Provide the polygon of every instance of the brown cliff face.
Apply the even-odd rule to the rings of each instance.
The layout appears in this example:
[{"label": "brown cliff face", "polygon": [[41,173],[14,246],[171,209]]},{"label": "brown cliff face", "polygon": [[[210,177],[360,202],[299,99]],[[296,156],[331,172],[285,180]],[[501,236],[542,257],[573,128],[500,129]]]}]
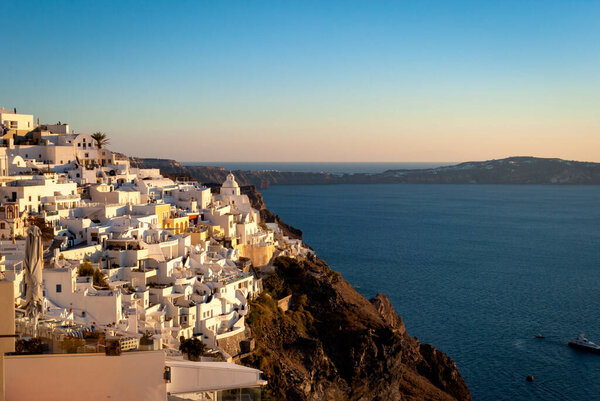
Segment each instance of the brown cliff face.
[{"label": "brown cliff face", "polygon": [[398,331],[400,334],[404,334],[406,332],[404,324],[401,317],[396,313],[388,297],[384,294],[378,293],[374,298],[370,299],[371,304],[374,306],[379,314],[387,324],[389,324],[393,329]]},{"label": "brown cliff face", "polygon": [[[278,258],[275,263],[277,271],[264,279],[265,292],[252,304],[248,323],[257,344],[256,352],[242,361],[263,370],[265,379],[269,381],[267,399],[290,400],[471,400],[470,393],[452,360],[431,346],[420,344],[406,333],[401,320],[394,311],[387,296],[379,294],[370,303],[337,273],[331,270],[324,261],[315,258],[303,260]],[[292,307],[286,312],[281,311],[274,300],[292,293]]]}]

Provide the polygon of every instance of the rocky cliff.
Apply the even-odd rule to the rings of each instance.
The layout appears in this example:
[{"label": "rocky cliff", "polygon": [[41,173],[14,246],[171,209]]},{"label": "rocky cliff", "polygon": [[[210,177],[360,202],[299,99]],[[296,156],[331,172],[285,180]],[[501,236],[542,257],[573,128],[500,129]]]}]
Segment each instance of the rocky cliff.
[{"label": "rocky cliff", "polygon": [[[450,358],[430,345],[421,344],[407,333],[401,318],[394,310],[388,297],[380,293],[369,301],[320,259],[312,257],[300,260],[279,257],[275,262],[276,271],[266,275],[263,280],[265,290],[258,299],[252,302],[248,322],[251,333],[256,340],[256,350],[244,359],[243,363],[261,369],[269,383],[265,399],[298,401],[341,400],[471,400],[470,393],[455,364]],[[254,207],[263,211],[267,210],[260,194],[252,187],[245,187],[244,192],[249,195]],[[277,307],[277,300],[292,295],[290,309],[284,312]],[[284,225],[286,231],[294,228]]]},{"label": "rocky cliff", "polygon": [[[408,170],[390,170],[375,174],[343,174],[266,171],[233,171],[240,184],[257,186],[259,188],[265,188],[271,185],[311,185],[334,184],[373,184],[406,183],[441,184],[527,184],[596,185],[600,184],[600,163],[570,161],[554,158],[513,157],[505,159],[462,163],[457,165],[426,169]],[[132,158],[132,165],[149,168],[159,168],[165,174],[173,176],[189,176],[202,182],[223,182],[228,172],[224,168],[207,166],[186,166],[172,160],[162,159],[144,159]]]},{"label": "rocky cliff", "polygon": [[[407,334],[401,319],[394,311],[388,298],[381,293],[369,302],[336,272],[332,271],[324,261],[314,258],[300,260],[279,257],[275,262],[277,270],[264,279],[265,290],[258,299],[251,303],[251,312],[247,321],[257,344],[256,351],[241,362],[261,369],[269,383],[265,399],[288,400],[471,400],[470,393],[455,364],[450,358],[430,345],[420,344],[418,340]],[[284,313],[277,307],[276,299],[292,294],[291,308]]]}]

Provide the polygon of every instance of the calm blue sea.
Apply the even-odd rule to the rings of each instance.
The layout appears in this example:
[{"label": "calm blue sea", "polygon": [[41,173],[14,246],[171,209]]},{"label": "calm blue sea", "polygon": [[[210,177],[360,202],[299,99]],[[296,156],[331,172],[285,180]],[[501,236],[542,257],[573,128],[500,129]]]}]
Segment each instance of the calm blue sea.
[{"label": "calm blue sea", "polygon": [[392,169],[417,169],[438,167],[444,165],[450,165],[456,163],[432,162],[366,162],[362,163],[352,162],[322,162],[318,163],[310,162],[184,162],[183,165],[201,165],[218,166],[230,170],[251,170],[258,171],[267,170],[271,171],[273,170],[285,172],[327,172],[337,174],[350,173],[378,173]]},{"label": "calm blue sea", "polygon": [[[587,354],[567,347],[568,340],[584,331],[592,341],[600,342],[600,187],[588,186],[382,185],[340,185],[336,186],[275,186],[263,191],[267,206],[287,222],[302,229],[305,241],[324,259],[368,298],[381,291],[389,295],[397,311],[403,318],[410,334],[441,349],[454,359],[471,390],[474,400],[600,400],[600,355]],[[535,375],[534,383],[525,382],[525,375]],[[534,339],[537,333],[545,334],[546,340]]]}]

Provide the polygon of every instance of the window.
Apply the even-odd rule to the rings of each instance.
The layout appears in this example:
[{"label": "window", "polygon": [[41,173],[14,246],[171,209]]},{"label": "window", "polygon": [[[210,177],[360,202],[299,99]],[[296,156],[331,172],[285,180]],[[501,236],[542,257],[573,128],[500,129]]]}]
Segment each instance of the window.
[{"label": "window", "polygon": [[5,229],[5,223],[0,223],[0,229]]},{"label": "window", "polygon": [[89,153],[85,153],[85,157],[88,158],[89,157]]},{"label": "window", "polygon": [[25,154],[25,158],[28,158],[28,154]]},{"label": "window", "polygon": [[81,143],[78,143],[77,146],[80,147],[81,147]]},{"label": "window", "polygon": [[29,196],[28,198],[31,203],[32,200],[32,196]]},{"label": "window", "polygon": [[60,284],[56,284],[56,291],[57,293],[61,293],[62,291],[62,285]]},{"label": "window", "polygon": [[41,201],[41,197],[42,196],[38,195],[38,201]]}]

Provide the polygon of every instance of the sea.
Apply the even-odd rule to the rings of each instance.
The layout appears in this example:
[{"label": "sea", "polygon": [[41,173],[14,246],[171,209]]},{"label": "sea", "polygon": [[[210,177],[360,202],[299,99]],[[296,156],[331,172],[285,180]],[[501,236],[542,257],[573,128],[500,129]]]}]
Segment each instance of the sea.
[{"label": "sea", "polygon": [[405,169],[421,169],[438,167],[448,165],[457,164],[452,162],[366,162],[362,163],[352,162],[321,162],[317,163],[311,162],[183,162],[182,165],[193,166],[215,166],[222,167],[228,170],[261,171],[302,172],[327,172],[335,174],[378,173],[388,170]]},{"label": "sea", "polygon": [[[408,333],[425,343],[430,343],[454,359],[475,400],[600,400],[600,356],[579,351],[566,346],[569,340],[584,332],[591,341],[600,341],[600,186],[429,185],[395,184],[376,185],[274,186],[262,191],[267,206],[286,222],[303,230],[305,242],[367,298],[379,292],[387,294],[405,323]],[[526,375],[534,375],[534,382],[526,381]],[[544,339],[534,338],[538,334],[545,335]]]}]

